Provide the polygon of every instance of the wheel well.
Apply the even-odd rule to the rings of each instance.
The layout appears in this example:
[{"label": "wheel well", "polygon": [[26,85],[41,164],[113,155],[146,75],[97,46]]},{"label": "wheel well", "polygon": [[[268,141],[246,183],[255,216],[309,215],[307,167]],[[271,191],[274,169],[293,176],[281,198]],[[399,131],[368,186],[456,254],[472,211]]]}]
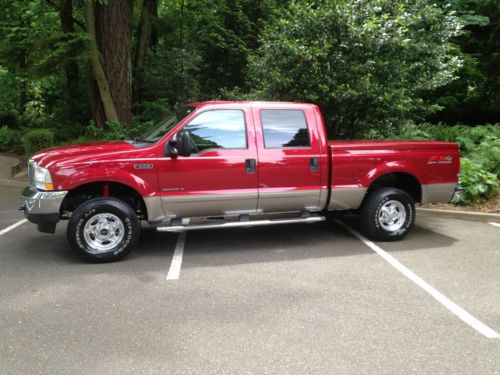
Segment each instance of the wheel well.
[{"label": "wheel well", "polygon": [[107,196],[119,199],[130,205],[135,211],[139,219],[147,219],[147,209],[144,201],[142,197],[137,191],[130,187],[121,183],[102,181],[82,185],[68,192],[61,205],[61,215],[64,217],[67,213],[72,212],[84,202],[97,197],[105,197]]},{"label": "wheel well", "polygon": [[415,202],[421,202],[422,191],[420,183],[417,178],[410,174],[406,173],[398,172],[386,174],[378,178],[369,186],[367,196],[370,192],[383,187],[390,187],[397,188],[406,192],[413,198]]}]

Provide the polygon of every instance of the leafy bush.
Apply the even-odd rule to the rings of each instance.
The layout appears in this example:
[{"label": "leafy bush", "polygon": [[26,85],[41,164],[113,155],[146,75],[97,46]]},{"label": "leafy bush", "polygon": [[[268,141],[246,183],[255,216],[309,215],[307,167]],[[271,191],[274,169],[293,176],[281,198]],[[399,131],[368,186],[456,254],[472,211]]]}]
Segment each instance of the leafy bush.
[{"label": "leafy bush", "polygon": [[463,125],[449,126],[441,124],[435,125],[426,124],[419,126],[412,125],[404,128],[400,134],[393,136],[399,139],[428,140],[435,140],[456,142],[460,145],[461,159],[460,185],[465,189],[464,194],[459,204],[479,203],[494,197],[500,193],[500,153],[500,125],[482,125],[473,127]]},{"label": "leafy bush", "polygon": [[77,138],[77,141],[85,141],[108,140],[119,140],[132,139],[142,135],[153,126],[153,122],[135,123],[129,128],[126,127],[118,121],[107,122],[107,128],[105,129],[98,128],[93,121],[91,121],[82,137]]},{"label": "leafy bush", "polygon": [[98,128],[92,120],[87,127],[85,131],[84,138],[88,138],[90,140],[118,140],[127,138],[127,128],[118,121],[107,122],[107,129]]},{"label": "leafy bush", "polygon": [[277,16],[277,20],[264,29],[260,48],[251,60],[249,76],[262,99],[313,102],[320,106],[325,117],[329,133],[337,138],[355,138],[372,129],[382,132],[398,128],[406,121],[419,121],[440,107],[425,99],[425,94],[452,81],[462,61],[450,40],[459,34],[460,22],[454,14],[426,0],[399,1],[393,0],[374,1],[368,0],[321,0],[312,2],[292,1],[289,7]]},{"label": "leafy bush", "polygon": [[458,204],[463,204],[480,203],[495,196],[499,193],[499,181],[497,175],[486,170],[480,165],[465,157],[461,159],[460,185],[465,189]]},{"label": "leafy bush", "polygon": [[30,130],[25,133],[23,140],[25,154],[29,156],[38,151],[54,145],[54,135],[52,131],[48,129],[33,129],[35,130]]},{"label": "leafy bush", "polygon": [[18,151],[20,147],[21,143],[20,138],[20,132],[9,128],[5,126],[0,127],[0,151]]}]

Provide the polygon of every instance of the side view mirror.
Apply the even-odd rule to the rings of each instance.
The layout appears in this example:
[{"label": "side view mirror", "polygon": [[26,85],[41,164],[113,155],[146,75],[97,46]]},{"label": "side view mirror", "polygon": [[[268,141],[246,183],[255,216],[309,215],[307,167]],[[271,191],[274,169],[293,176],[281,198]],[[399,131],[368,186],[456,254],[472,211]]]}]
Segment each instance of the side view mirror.
[{"label": "side view mirror", "polygon": [[189,131],[185,130],[181,130],[177,135],[177,146],[178,154],[181,156],[187,157],[191,155],[192,153],[192,144],[191,137]]},{"label": "side view mirror", "polygon": [[192,151],[192,146],[190,134],[188,131],[182,130],[177,133],[177,134],[174,138],[170,140],[165,144],[164,155],[172,158],[176,158],[178,156],[182,156],[187,157],[191,155]]}]

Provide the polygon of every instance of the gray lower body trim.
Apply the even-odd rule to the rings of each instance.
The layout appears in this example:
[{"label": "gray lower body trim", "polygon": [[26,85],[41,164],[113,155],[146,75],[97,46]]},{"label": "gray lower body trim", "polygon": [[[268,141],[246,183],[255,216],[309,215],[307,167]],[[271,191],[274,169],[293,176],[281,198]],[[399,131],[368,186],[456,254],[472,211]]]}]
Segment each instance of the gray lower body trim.
[{"label": "gray lower body trim", "polygon": [[316,189],[314,190],[301,190],[272,192],[259,192],[258,210],[264,213],[285,212],[296,212],[305,210],[312,211],[318,211],[322,210],[324,206],[320,206],[320,189]]},{"label": "gray lower body trim", "polygon": [[244,214],[295,212],[306,210],[313,211],[319,211],[323,209],[328,191],[325,190],[322,198],[319,190],[306,190],[298,191],[249,193],[241,194],[221,194],[177,195],[144,198],[148,213],[148,221],[153,222],[179,217],[233,216]]},{"label": "gray lower body trim", "polygon": [[359,208],[363,200],[367,190],[367,188],[361,187],[351,187],[347,188],[334,188],[332,189],[330,202],[327,210],[342,210],[355,209]]},{"label": "gray lower body trim", "polygon": [[167,218],[166,217],[162,204],[161,199],[160,197],[146,197],[144,198],[143,198],[146,206],[147,212],[147,219],[150,223],[151,222],[161,221]]},{"label": "gray lower body trim", "polygon": [[161,201],[166,218],[183,217],[225,216],[235,213],[241,214],[244,213],[254,213],[258,211],[256,206],[258,197],[257,192],[246,194],[218,194],[214,195],[210,194],[196,195],[168,196],[161,197]]},{"label": "gray lower body trim", "polygon": [[445,203],[449,202],[452,198],[454,194],[457,183],[439,183],[435,184],[422,184],[422,197],[421,204],[432,203]]}]

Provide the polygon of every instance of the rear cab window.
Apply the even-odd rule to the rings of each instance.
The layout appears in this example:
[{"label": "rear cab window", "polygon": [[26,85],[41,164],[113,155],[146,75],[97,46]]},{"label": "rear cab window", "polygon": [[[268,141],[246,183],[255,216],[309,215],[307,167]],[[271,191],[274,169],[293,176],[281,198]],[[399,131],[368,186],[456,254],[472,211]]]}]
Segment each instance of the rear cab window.
[{"label": "rear cab window", "polygon": [[304,111],[299,109],[264,109],[260,111],[260,116],[264,138],[264,147],[268,149],[273,148],[310,148],[311,146],[309,131]]}]

